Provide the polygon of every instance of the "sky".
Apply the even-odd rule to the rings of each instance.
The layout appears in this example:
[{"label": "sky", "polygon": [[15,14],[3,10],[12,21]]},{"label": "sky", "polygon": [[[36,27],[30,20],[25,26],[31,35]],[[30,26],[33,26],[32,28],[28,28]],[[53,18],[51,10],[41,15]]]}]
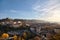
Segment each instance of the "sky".
[{"label": "sky", "polygon": [[0,0],[0,19],[3,18],[7,18],[7,17],[12,18],[16,19],[14,18],[25,19],[35,19],[48,21],[53,22],[60,22],[60,0]]}]

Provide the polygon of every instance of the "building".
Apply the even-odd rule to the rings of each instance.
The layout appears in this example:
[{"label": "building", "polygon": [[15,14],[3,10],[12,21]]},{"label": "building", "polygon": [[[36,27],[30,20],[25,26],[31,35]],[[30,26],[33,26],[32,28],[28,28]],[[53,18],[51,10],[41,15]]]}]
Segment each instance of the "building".
[{"label": "building", "polygon": [[54,29],[55,33],[60,33],[60,28],[56,28]]}]

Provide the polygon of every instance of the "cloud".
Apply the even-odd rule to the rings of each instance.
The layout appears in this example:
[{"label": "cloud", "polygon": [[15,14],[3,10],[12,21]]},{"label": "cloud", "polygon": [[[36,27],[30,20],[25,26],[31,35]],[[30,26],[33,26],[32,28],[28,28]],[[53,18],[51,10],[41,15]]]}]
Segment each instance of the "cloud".
[{"label": "cloud", "polygon": [[17,10],[12,9],[8,10],[2,10],[6,13],[15,13],[19,11]]},{"label": "cloud", "polygon": [[[40,19],[46,20],[49,21],[60,22],[60,0],[44,0],[46,1],[42,0],[38,0],[34,5],[33,7],[32,7],[35,12],[40,15],[40,17],[39,15]],[[41,16],[42,16],[42,17],[41,18]]]},{"label": "cloud", "polygon": [[10,12],[18,12],[15,10],[10,10]]}]

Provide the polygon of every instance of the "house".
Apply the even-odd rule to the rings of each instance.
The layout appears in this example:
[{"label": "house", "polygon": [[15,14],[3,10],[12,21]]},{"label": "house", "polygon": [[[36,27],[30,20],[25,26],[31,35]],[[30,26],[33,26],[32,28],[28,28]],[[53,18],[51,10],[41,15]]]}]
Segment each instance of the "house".
[{"label": "house", "polygon": [[56,28],[54,29],[55,33],[60,33],[60,28]]}]

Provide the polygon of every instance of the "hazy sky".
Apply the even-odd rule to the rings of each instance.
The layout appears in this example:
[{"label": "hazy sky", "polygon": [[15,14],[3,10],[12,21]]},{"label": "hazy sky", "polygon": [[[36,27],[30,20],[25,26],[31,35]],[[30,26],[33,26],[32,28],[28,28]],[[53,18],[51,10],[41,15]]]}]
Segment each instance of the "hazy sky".
[{"label": "hazy sky", "polygon": [[5,17],[13,18],[17,18],[30,19],[39,19],[49,21],[56,22],[60,22],[60,0],[0,0],[0,18],[7,18]]}]

